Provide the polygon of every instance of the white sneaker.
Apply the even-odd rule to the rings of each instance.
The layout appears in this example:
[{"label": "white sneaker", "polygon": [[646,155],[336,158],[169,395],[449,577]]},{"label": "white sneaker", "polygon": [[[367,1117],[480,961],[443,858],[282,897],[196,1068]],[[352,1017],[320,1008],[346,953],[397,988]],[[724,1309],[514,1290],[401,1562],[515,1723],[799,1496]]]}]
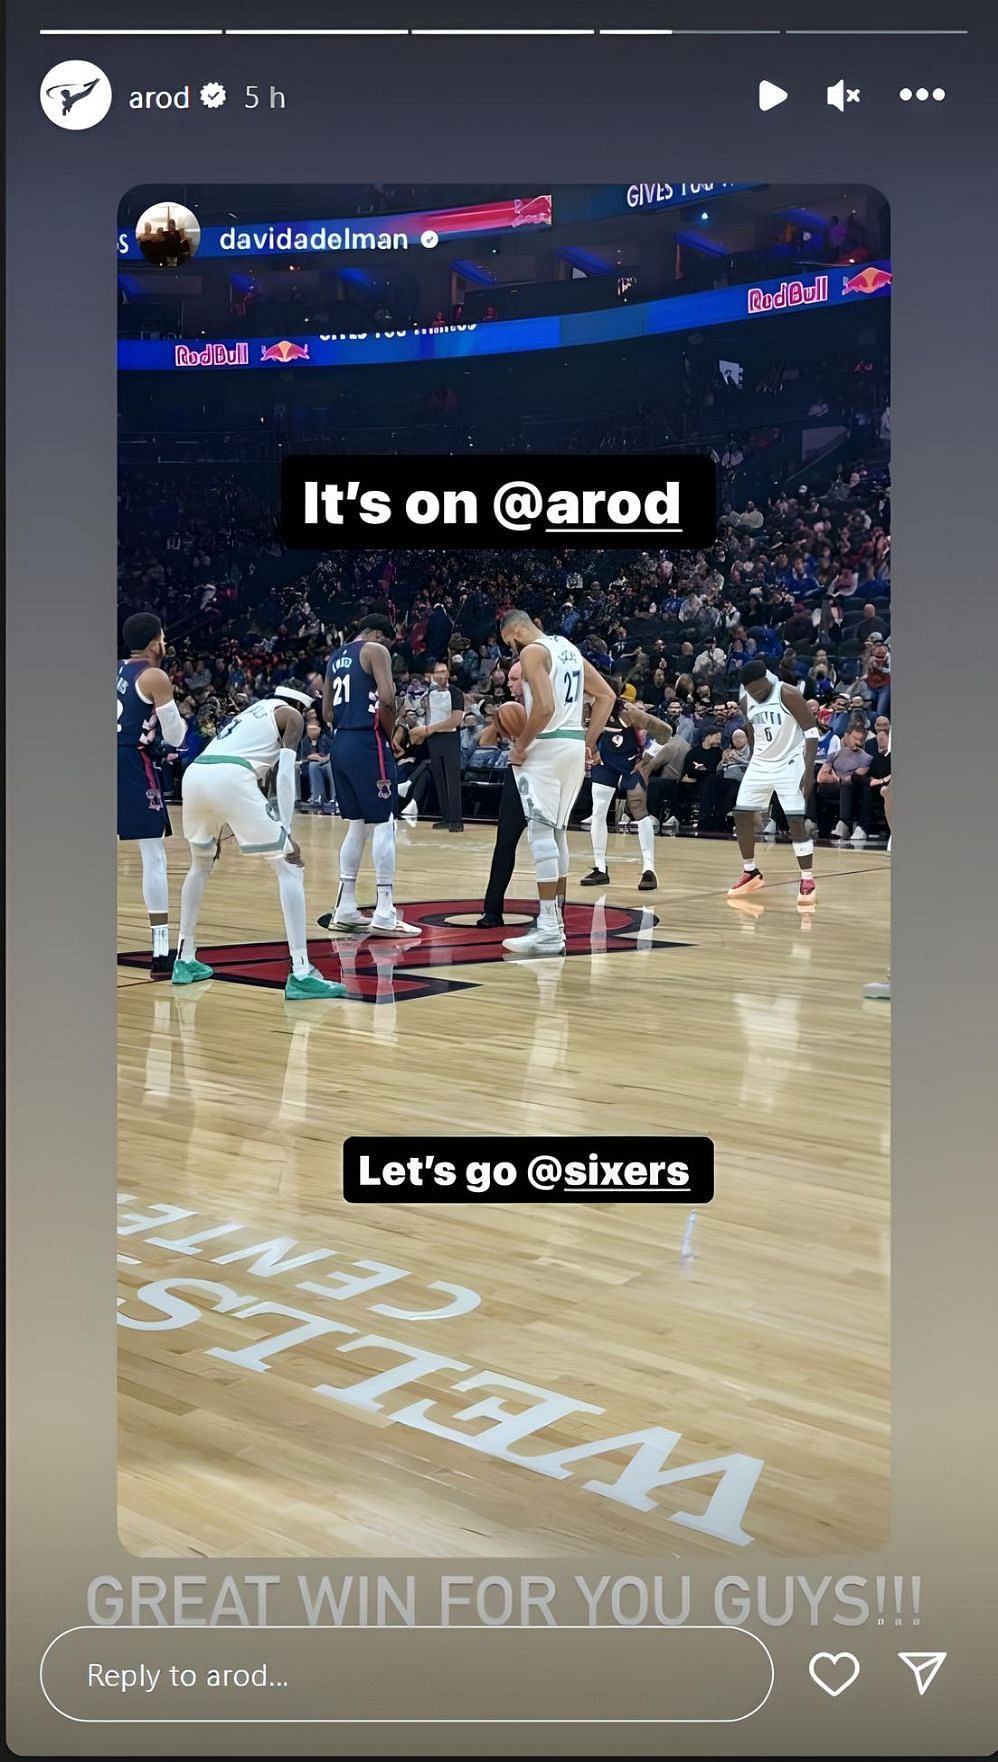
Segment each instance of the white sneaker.
[{"label": "white sneaker", "polygon": [[662,825],[662,831],[669,833],[673,833],[679,830],[679,822],[677,817],[673,815],[664,821]]},{"label": "white sneaker", "polygon": [[550,927],[538,925],[522,936],[504,940],[502,947],[512,954],[522,956],[555,956],[564,955],[566,947],[565,933],[560,923]]},{"label": "white sneaker", "polygon": [[415,801],[409,803],[402,809],[399,817],[414,825],[418,820],[418,811]]},{"label": "white sneaker", "polygon": [[816,822],[807,818],[805,821],[805,828],[808,836],[813,837],[817,834],[818,828]]},{"label": "white sneaker", "polygon": [[581,828],[586,829],[591,828],[593,815],[591,813],[589,816],[583,819],[580,823]]},{"label": "white sneaker", "polygon": [[390,918],[379,919],[376,913],[369,921],[366,927],[369,933],[373,935],[390,937],[398,936],[421,937],[422,931],[420,927],[410,925],[405,922],[397,908]]},{"label": "white sneaker", "polygon": [[850,841],[853,846],[863,846],[867,841],[867,833],[858,825],[853,828]]},{"label": "white sneaker", "polygon": [[775,838],[778,830],[777,825],[774,819],[770,819],[762,831],[765,838]]},{"label": "white sneaker", "polygon": [[886,849],[886,854],[891,854],[892,844],[892,837],[889,837],[887,842]]},{"label": "white sneaker", "polygon": [[356,933],[367,931],[370,927],[370,919],[357,908],[346,908],[337,913],[325,914],[317,920],[320,926],[329,931]]},{"label": "white sneaker", "polygon": [[832,831],[831,836],[834,839],[839,839],[848,840],[850,829],[844,821],[840,820]]}]

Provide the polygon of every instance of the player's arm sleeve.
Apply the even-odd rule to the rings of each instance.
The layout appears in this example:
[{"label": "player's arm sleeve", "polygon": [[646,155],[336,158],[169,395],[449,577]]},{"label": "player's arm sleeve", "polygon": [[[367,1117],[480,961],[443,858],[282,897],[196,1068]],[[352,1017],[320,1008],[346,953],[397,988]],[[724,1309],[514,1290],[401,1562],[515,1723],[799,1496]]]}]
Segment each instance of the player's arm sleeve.
[{"label": "player's arm sleeve", "polygon": [[160,732],[165,742],[176,749],[183,745],[189,726],[182,716],[174,698],[174,688],[168,676],[160,669],[150,669],[141,676],[143,687],[155,707]]},{"label": "player's arm sleeve", "polygon": [[280,751],[277,768],[276,798],[279,820],[285,831],[289,833],[292,828],[295,804],[296,756],[295,748],[284,746]]},{"label": "player's arm sleeve", "polygon": [[289,704],[282,704],[277,711],[277,724],[282,737],[282,745],[278,756],[275,795],[279,820],[285,831],[290,835],[292,831],[296,789],[296,764],[298,749],[304,730],[304,717]]},{"label": "player's arm sleeve", "polygon": [[174,749],[182,746],[187,736],[188,726],[172,697],[169,701],[157,708],[157,717],[160,731],[165,742]]}]

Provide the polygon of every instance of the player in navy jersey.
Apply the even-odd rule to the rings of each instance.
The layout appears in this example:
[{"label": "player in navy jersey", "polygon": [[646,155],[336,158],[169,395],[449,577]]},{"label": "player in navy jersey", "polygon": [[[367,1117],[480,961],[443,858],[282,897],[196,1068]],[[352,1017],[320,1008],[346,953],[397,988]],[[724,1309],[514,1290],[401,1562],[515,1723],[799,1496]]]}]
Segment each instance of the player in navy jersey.
[{"label": "player in navy jersey", "polygon": [[[396,697],[388,649],[396,633],[388,620],[378,614],[368,614],[355,638],[334,652],[327,665],[323,694],[323,720],[332,729],[331,766],[338,814],[349,823],[340,848],[340,884],[334,909],[317,920],[326,929],[383,936],[419,936],[420,930],[406,924],[394,905],[393,891],[396,863],[395,821],[398,810],[397,772],[391,741],[395,721]],[[358,908],[356,893],[357,877],[369,835],[371,839],[377,896],[374,914],[368,918]]]},{"label": "player in navy jersey", "polygon": [[142,861],[143,895],[149,916],[152,944],[151,976],[155,979],[169,979],[173,963],[169,945],[169,900],[165,840],[172,832],[159,776],[152,760],[152,749],[159,734],[171,747],[180,748],[186,737],[188,727],[175,703],[172,683],[161,666],[166,656],[166,642],[161,621],[154,613],[132,614],[123,625],[123,639],[129,651],[128,659],[119,662],[116,685],[117,707],[117,833],[119,840],[138,843]]},{"label": "player in navy jersey", "polygon": [[606,864],[608,839],[607,818],[610,805],[618,794],[623,794],[636,825],[642,861],[642,873],[638,883],[639,891],[653,890],[658,886],[654,865],[654,838],[655,824],[648,811],[645,748],[649,735],[661,743],[673,737],[671,728],[638,705],[617,698],[597,748],[597,761],[591,772],[592,802],[591,835],[595,867],[579,883],[584,886],[605,886],[610,882]]}]

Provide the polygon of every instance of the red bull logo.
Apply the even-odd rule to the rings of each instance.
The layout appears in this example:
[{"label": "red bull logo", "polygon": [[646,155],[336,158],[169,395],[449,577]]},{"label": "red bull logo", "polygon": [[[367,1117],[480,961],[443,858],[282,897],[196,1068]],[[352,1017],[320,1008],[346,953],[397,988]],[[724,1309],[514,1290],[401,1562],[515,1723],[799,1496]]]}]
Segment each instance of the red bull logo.
[{"label": "red bull logo", "polygon": [[774,292],[762,287],[749,287],[747,297],[747,310],[750,315],[790,309],[827,302],[829,297],[829,277],[825,274],[819,274],[811,284],[799,279],[782,281]]},{"label": "red bull logo", "polygon": [[309,350],[308,345],[301,345],[287,340],[283,340],[265,348],[261,351],[260,362],[276,361],[285,364],[299,360],[309,360]]},{"label": "red bull logo", "polygon": [[219,343],[210,343],[200,348],[192,348],[184,344],[176,344],[174,352],[174,365],[179,367],[232,366],[248,366],[249,361],[248,343],[240,343],[229,345]]},{"label": "red bull logo", "polygon": [[843,278],[842,291],[843,296],[853,293],[860,293],[866,295],[877,293],[892,284],[892,272],[876,267],[871,266],[848,278]]},{"label": "red bull logo", "polygon": [[513,204],[512,226],[516,228],[533,224],[548,226],[552,223],[552,199],[550,195],[540,195],[529,199],[515,198]]}]

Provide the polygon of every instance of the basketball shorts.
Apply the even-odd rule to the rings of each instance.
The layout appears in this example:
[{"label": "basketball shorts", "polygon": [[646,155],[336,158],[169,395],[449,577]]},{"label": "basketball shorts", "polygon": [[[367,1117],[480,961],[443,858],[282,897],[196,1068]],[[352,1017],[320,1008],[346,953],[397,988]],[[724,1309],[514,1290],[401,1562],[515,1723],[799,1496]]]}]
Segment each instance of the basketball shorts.
[{"label": "basketball shorts", "polygon": [[634,788],[647,789],[646,779],[634,769],[622,770],[615,766],[601,762],[592,768],[590,775],[591,782],[614,788],[618,793],[627,794]]},{"label": "basketball shorts", "polygon": [[276,802],[265,800],[252,765],[241,759],[203,756],[188,766],[183,783],[183,830],[185,838],[192,847],[213,847],[225,827],[231,828],[242,853],[273,856],[285,849],[289,837],[278,820]]},{"label": "basketball shorts", "polygon": [[565,828],[585,777],[585,743],[580,730],[579,739],[570,734],[539,737],[530,747],[524,764],[513,769],[526,821],[535,820],[559,830]]},{"label": "basketball shorts", "polygon": [[117,759],[117,835],[120,840],[156,839],[170,836],[172,832],[171,822],[162,794],[160,776],[148,752],[134,748],[119,749]]},{"label": "basketball shorts", "polygon": [[802,789],[805,765],[804,755],[799,753],[786,761],[778,763],[760,762],[754,758],[750,761],[740,785],[735,804],[736,810],[767,810],[774,792],[785,814],[801,816],[805,813],[805,802]]},{"label": "basketball shorts", "polygon": [[331,765],[338,815],[347,820],[361,820],[368,824],[380,824],[390,820],[398,814],[397,766],[390,745],[380,729],[344,729],[334,734],[331,751]]}]

